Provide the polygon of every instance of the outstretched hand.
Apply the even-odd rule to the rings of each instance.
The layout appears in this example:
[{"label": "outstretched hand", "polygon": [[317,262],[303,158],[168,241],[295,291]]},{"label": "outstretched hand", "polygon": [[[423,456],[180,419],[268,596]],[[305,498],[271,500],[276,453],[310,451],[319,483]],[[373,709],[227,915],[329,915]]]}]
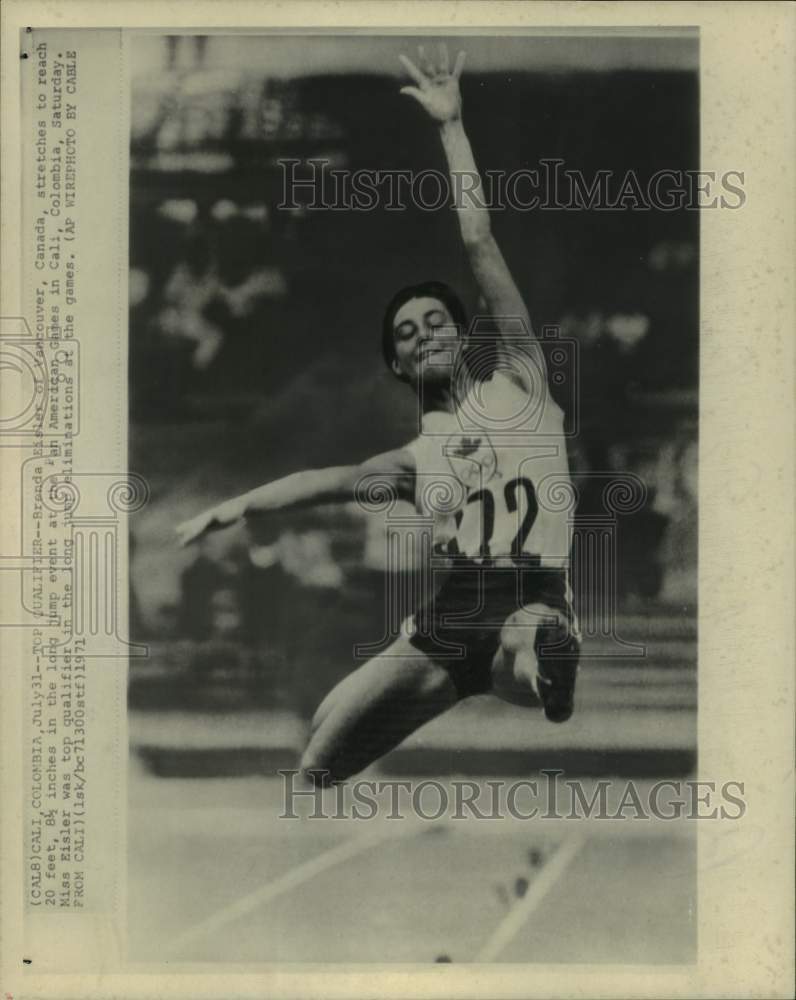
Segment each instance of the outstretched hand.
[{"label": "outstretched hand", "polygon": [[215,510],[208,510],[178,525],[175,530],[179,546],[184,547],[198,540],[217,527],[215,515]]},{"label": "outstretched hand", "polygon": [[419,102],[433,120],[441,124],[457,120],[461,117],[461,98],[459,81],[465,60],[465,52],[459,51],[452,70],[450,70],[447,46],[442,42],[439,47],[439,57],[437,62],[427,56],[423,46],[418,46],[418,55],[422,70],[406,56],[402,54],[398,57],[417,86],[404,86],[400,92],[409,95]]},{"label": "outstretched hand", "polygon": [[198,540],[208,533],[222,529],[233,524],[244,516],[244,510],[239,500],[235,499],[211,508],[192,518],[180,524],[175,530],[180,545],[184,547]]}]

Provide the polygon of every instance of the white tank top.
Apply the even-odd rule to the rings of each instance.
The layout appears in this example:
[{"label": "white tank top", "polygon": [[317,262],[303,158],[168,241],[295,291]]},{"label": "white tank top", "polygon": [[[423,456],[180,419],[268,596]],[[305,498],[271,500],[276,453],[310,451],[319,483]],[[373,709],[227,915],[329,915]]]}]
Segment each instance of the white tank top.
[{"label": "white tank top", "polygon": [[545,387],[539,396],[533,396],[499,371],[488,381],[476,383],[453,413],[433,411],[423,415],[421,434],[406,447],[416,459],[416,510],[433,519],[433,545],[435,553],[467,557],[477,562],[529,557],[543,566],[568,568],[574,510],[564,434],[564,415]]}]

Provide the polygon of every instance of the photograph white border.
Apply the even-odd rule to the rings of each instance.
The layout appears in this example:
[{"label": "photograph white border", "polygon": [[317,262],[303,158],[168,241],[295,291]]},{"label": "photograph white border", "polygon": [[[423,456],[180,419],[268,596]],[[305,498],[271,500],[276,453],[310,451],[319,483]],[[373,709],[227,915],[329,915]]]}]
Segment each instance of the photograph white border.
[{"label": "photograph white border", "polygon": [[[789,996],[793,987],[793,581],[794,141],[794,6],[775,3],[419,3],[187,2],[152,3],[147,0],[44,3],[5,0],[2,6],[2,316],[20,315],[19,217],[20,154],[19,31],[25,27],[103,27],[185,31],[337,28],[414,30],[523,29],[699,27],[700,36],[701,159],[705,168],[743,170],[747,202],[741,210],[701,213],[701,246],[699,652],[699,772],[712,780],[743,780],[748,812],[733,825],[707,824],[699,830],[699,962],[689,968],[550,966],[363,966],[351,967],[214,965],[210,973],[162,966],[143,973],[121,973],[107,956],[91,975],[38,975],[19,966],[23,925],[21,854],[21,674],[7,637],[0,635],[2,658],[2,807],[0,996],[25,997],[350,997],[669,997]],[[14,526],[3,517],[4,542]]]}]

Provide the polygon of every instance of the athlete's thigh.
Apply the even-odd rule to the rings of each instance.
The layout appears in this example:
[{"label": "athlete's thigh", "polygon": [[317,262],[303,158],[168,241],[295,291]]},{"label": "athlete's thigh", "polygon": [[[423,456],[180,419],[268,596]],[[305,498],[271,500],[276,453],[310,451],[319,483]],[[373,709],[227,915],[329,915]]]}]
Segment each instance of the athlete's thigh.
[{"label": "athlete's thigh", "polygon": [[332,781],[349,777],[396,746],[410,733],[457,702],[456,690],[446,670],[423,653],[414,648],[406,638],[400,638],[384,652],[360,667],[339,684],[324,700],[313,721],[313,731],[302,761],[304,770],[329,771]]}]

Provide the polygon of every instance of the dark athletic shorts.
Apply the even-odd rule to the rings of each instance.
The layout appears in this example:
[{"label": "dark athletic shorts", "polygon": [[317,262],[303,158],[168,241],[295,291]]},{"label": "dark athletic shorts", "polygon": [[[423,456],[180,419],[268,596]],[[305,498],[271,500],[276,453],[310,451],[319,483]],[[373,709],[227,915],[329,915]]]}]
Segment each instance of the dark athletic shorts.
[{"label": "dark athletic shorts", "polygon": [[[487,567],[468,561],[455,565],[439,591],[428,602],[417,609],[410,620],[413,628],[410,641],[413,646],[447,669],[461,698],[489,691],[492,687],[491,664],[500,644],[501,631],[508,617],[528,603],[541,603],[563,613],[576,639],[577,626],[569,597],[565,570],[527,566]],[[528,616],[529,627],[540,622]]]}]

